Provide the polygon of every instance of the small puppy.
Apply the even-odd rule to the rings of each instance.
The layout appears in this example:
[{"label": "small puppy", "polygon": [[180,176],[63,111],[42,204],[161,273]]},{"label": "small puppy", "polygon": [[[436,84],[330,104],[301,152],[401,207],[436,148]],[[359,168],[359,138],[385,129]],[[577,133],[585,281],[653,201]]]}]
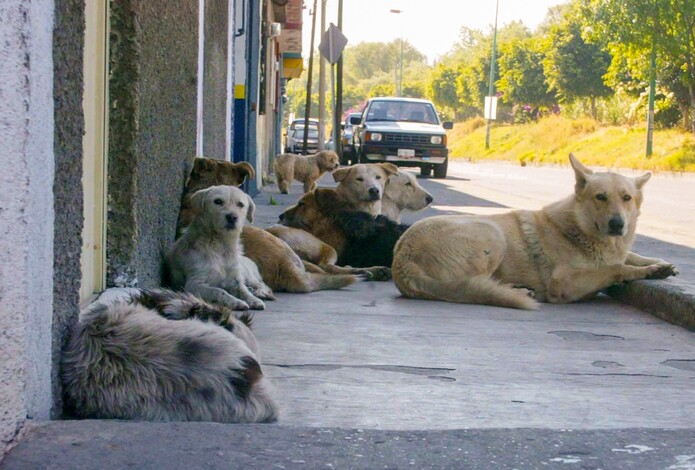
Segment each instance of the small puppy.
[{"label": "small puppy", "polygon": [[274,163],[274,171],[276,176],[279,189],[282,194],[288,194],[290,183],[295,179],[304,184],[304,193],[314,190],[317,186],[318,179],[326,172],[331,172],[335,170],[339,167],[339,156],[334,152],[329,150],[325,150],[312,155],[306,156],[286,153],[276,156]]},{"label": "small puppy", "polygon": [[389,163],[379,164],[356,164],[346,168],[342,168],[333,172],[334,181],[339,183],[336,190],[343,201],[353,205],[355,211],[362,211],[377,217],[381,212],[381,201],[386,181],[389,176],[397,174],[398,167]]},{"label": "small puppy", "polygon": [[418,183],[414,173],[399,170],[396,174],[389,176],[386,181],[382,201],[381,214],[394,221],[400,223],[403,210],[416,211],[424,209],[433,201],[433,197]]},{"label": "small puppy", "polygon": [[[196,216],[191,224],[181,237],[175,242],[167,256],[171,277],[172,288],[185,290],[201,297],[207,301],[221,304],[233,309],[264,309],[265,305],[261,299],[273,299],[271,289],[262,282],[258,269],[253,262],[244,256],[240,238],[245,218],[252,222],[255,206],[251,198],[234,186],[213,186],[194,193],[190,200]],[[253,289],[257,296],[250,292],[249,287]]]},{"label": "small puppy", "polygon": [[262,373],[257,343],[249,327],[251,318],[247,313],[237,319],[226,307],[212,305],[188,293],[179,293],[167,290],[110,289],[81,312],[62,357],[61,374],[68,413],[77,417],[91,419],[123,419],[165,421],[205,421],[247,423],[276,421],[279,408],[271,395],[269,385]]}]

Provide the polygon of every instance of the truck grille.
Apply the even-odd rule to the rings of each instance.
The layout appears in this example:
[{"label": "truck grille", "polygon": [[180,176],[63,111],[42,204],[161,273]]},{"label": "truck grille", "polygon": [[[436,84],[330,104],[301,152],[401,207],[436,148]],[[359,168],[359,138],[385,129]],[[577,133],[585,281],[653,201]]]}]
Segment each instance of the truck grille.
[{"label": "truck grille", "polygon": [[397,144],[430,144],[430,135],[412,134],[393,134],[389,133],[384,135],[384,140],[386,143]]}]

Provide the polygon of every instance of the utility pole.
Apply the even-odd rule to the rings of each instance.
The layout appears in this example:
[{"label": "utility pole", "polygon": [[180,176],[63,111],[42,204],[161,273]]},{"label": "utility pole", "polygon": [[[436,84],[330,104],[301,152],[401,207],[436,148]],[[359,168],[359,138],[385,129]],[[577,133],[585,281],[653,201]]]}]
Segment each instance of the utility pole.
[{"label": "utility pole", "polygon": [[308,72],[306,94],[306,98],[304,122],[303,145],[303,154],[307,154],[309,126],[309,122],[311,107],[312,76],[313,70],[314,39],[315,35],[316,19],[317,0],[314,0],[312,13],[312,26],[310,46],[310,55]]},{"label": "utility pole", "polygon": [[[318,114],[319,126],[318,149],[320,151],[324,150],[325,137],[326,133],[326,69],[326,58],[321,54],[319,64],[319,105]],[[321,17],[320,34],[323,35],[326,30],[326,6],[327,0],[321,0]]]},{"label": "utility pole", "polygon": [[650,61],[650,82],[648,100],[647,127],[646,159],[648,159],[652,156],[653,150],[654,115],[656,78],[656,39],[658,20],[658,10],[654,2],[652,46]]},{"label": "utility pole", "polygon": [[[342,108],[343,62],[342,53],[336,65],[336,87],[335,108],[333,129],[334,143],[335,149],[342,162],[342,155],[343,153],[340,136],[342,116]],[[338,27],[342,33],[343,23],[343,0],[339,0],[338,7]]]},{"label": "utility pole", "polygon": [[490,108],[488,111],[488,115],[486,133],[486,141],[485,148],[490,149],[490,134],[492,115],[494,86],[496,54],[497,31],[499,4],[499,0],[497,0],[496,3],[495,24],[494,25],[493,40],[491,60],[489,84],[489,96]]},{"label": "utility pole", "polygon": [[[400,71],[400,75],[397,67],[395,72],[396,76],[396,81],[395,85],[396,91],[396,96],[402,96],[403,69],[403,27],[401,22],[400,48],[399,65]],[[399,14],[403,13],[403,10],[395,9],[391,9],[390,12],[395,14]]]}]

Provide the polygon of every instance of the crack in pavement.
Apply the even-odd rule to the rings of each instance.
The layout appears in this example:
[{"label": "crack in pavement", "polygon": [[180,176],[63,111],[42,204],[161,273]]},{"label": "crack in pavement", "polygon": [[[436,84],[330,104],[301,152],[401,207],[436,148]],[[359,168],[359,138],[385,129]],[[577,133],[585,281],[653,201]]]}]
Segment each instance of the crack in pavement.
[{"label": "crack in pavement", "polygon": [[332,371],[344,368],[357,369],[368,369],[377,371],[381,371],[401,373],[412,375],[431,376],[436,373],[441,374],[448,374],[456,369],[448,368],[424,367],[417,367],[397,365],[372,365],[368,364],[358,365],[330,364],[273,364],[269,363],[265,365],[291,369],[300,369],[318,371]]}]

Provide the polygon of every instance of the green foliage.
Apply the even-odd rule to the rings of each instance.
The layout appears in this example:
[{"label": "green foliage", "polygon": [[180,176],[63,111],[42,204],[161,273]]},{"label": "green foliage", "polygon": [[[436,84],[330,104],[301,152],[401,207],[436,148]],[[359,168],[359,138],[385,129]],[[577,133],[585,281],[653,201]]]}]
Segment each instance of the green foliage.
[{"label": "green foliage", "polygon": [[[596,98],[610,95],[612,91],[604,82],[603,77],[607,72],[612,57],[597,44],[588,42],[581,36],[582,24],[579,17],[570,10],[560,23],[552,26],[548,38],[549,44],[543,64],[548,85],[557,91],[558,98],[562,102],[570,102],[582,98],[589,98],[593,104]],[[591,116],[596,118],[596,110],[592,104]]]}]

